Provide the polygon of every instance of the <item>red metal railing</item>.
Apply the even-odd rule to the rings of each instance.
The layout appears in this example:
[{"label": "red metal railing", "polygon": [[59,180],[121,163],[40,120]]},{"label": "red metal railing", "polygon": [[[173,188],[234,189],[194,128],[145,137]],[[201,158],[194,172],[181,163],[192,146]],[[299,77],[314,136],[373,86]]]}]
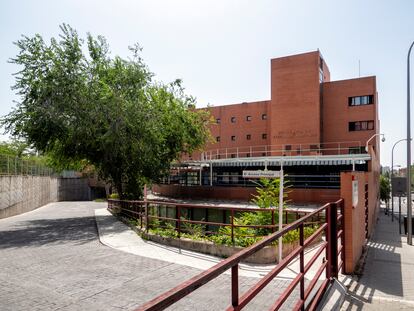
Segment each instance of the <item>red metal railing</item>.
[{"label": "red metal railing", "polygon": [[[201,204],[189,204],[173,202],[149,200],[145,201],[138,201],[110,199],[108,202],[108,208],[112,209],[116,207],[119,208],[121,213],[130,218],[135,219],[139,222],[141,229],[148,231],[151,227],[151,220],[169,221],[175,224],[175,228],[179,238],[183,231],[181,225],[187,223],[207,226],[230,227],[230,236],[233,243],[236,236],[235,232],[235,228],[267,229],[274,233],[278,228],[278,224],[275,224],[275,215],[279,211],[274,208],[247,208],[231,206],[216,206]],[[229,222],[226,222],[226,214],[223,214],[223,222],[204,220],[197,220],[184,218],[183,210],[193,210],[200,209],[220,211],[229,214]],[[260,225],[245,225],[235,224],[234,220],[237,215],[244,212],[271,213],[271,223]],[[289,220],[297,220],[311,212],[284,209],[284,216],[283,218],[284,226],[288,224]],[[320,224],[324,219],[324,213],[320,212],[309,218],[305,225]],[[161,216],[159,210],[164,207],[175,208],[175,217]],[[205,234],[215,234],[216,232],[205,230]]]},{"label": "red metal railing", "polygon": [[[286,226],[281,230],[270,235],[253,245],[224,260],[207,270],[155,298],[137,309],[137,311],[163,310],[228,270],[231,269],[231,304],[226,310],[241,310],[255,297],[286,267],[296,258],[299,257],[300,271],[284,291],[271,306],[270,310],[278,310],[288,298],[298,284],[300,289],[300,296],[293,310],[315,310],[331,279],[338,276],[338,272],[343,268],[344,260],[343,199],[332,203],[328,203],[298,220]],[[252,287],[240,296],[239,291],[239,280],[238,275],[239,263],[266,246],[274,242],[291,230],[299,230],[299,246],[286,257]],[[322,212],[326,214],[325,222],[308,238],[304,239],[304,227],[307,220]],[[325,241],[320,244],[315,253],[309,261],[305,263],[304,251],[308,245],[325,232]],[[316,273],[305,289],[305,275],[325,250],[326,257],[318,268]],[[327,276],[316,290],[316,294],[311,297],[311,293],[315,288],[324,270]]]},{"label": "red metal railing", "polygon": [[365,145],[365,141],[345,141],[341,142],[330,142],[322,143],[318,142],[302,144],[280,145],[260,145],[244,146],[221,148],[214,148],[214,145],[209,146],[206,151],[193,153],[192,157],[184,155],[182,159],[185,160],[199,160],[203,161],[210,160],[235,158],[258,157],[281,156],[296,156],[325,155],[340,155],[349,154],[352,152],[359,154],[366,153],[363,148]]}]

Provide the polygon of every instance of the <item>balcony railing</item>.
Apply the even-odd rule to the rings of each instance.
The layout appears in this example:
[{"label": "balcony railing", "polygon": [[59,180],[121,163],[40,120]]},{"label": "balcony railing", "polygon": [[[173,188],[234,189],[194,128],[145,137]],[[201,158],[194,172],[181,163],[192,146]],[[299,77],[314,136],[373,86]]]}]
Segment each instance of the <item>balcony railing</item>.
[{"label": "balcony railing", "polygon": [[238,158],[260,157],[283,156],[304,156],[327,155],[342,155],[355,153],[356,154],[366,153],[365,150],[365,142],[357,141],[347,141],[343,142],[315,143],[284,145],[261,145],[241,146],[222,148],[214,148],[214,145],[207,148],[208,150],[194,154],[190,156],[183,156],[183,160],[205,161],[225,159]]}]

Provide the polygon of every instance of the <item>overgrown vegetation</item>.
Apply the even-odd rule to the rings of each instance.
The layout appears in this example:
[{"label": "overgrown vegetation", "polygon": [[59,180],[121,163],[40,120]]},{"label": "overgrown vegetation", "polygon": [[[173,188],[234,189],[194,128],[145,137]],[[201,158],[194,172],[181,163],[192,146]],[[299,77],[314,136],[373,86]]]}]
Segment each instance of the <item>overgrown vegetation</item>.
[{"label": "overgrown vegetation", "polygon": [[169,170],[171,162],[179,158],[182,153],[190,153],[204,145],[209,136],[208,128],[209,117],[208,112],[195,110],[195,99],[185,94],[180,80],[165,84],[156,81],[141,57],[141,48],[137,45],[130,47],[131,57],[127,59],[116,56],[111,58],[108,44],[104,37],[88,35],[83,40],[74,29],[67,25],[63,24],[58,38],[52,38],[48,44],[39,33],[33,37],[24,36],[15,43],[19,52],[10,62],[20,67],[15,76],[15,84],[13,88],[21,98],[15,109],[1,120],[0,125],[5,127],[6,132],[26,142],[32,149],[48,156],[55,167],[73,168],[91,165],[98,171],[103,179],[112,182],[121,198],[141,198],[143,184],[159,181]]}]

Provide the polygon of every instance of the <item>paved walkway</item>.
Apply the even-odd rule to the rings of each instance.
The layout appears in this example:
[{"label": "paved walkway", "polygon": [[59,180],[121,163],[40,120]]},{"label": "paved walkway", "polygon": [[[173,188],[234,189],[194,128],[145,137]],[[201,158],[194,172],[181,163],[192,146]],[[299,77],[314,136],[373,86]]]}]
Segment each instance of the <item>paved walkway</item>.
[{"label": "paved walkway", "polygon": [[368,250],[363,275],[358,279],[349,280],[349,293],[341,310],[414,310],[414,246],[407,245],[406,240],[406,236],[400,236],[398,230],[398,221],[391,222],[391,217],[385,216],[383,210],[381,210],[378,222],[373,236],[368,244]]},{"label": "paved walkway", "polygon": [[[161,293],[199,273],[201,270],[183,265],[115,250],[100,243],[97,232],[95,217],[95,209],[103,209],[106,203],[82,202],[61,202],[50,204],[28,213],[0,220],[0,310],[131,310]],[[222,275],[173,306],[170,310],[222,310],[230,303],[230,275]],[[247,310],[264,310],[274,301],[268,297],[276,298],[291,281],[286,279],[275,279]],[[242,276],[239,281],[241,293],[257,282],[257,278]],[[290,310],[298,294],[295,290],[296,295],[286,302],[284,309]],[[119,227],[113,227],[113,235],[120,233]],[[100,215],[102,221],[113,216]],[[109,227],[105,233],[111,234]]]}]

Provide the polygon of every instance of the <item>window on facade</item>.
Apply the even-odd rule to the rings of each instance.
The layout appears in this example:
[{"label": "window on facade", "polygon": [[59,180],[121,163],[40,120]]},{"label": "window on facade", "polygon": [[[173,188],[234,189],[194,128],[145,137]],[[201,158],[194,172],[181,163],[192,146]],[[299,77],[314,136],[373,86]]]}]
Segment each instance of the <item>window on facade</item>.
[{"label": "window on facade", "polygon": [[231,158],[236,158],[236,154],[231,154]]},{"label": "window on facade", "polygon": [[267,155],[266,152],[263,152],[262,155],[263,157]]},{"label": "window on facade", "polygon": [[234,123],[236,122],[236,117],[231,117],[231,122]]},{"label": "window on facade", "polygon": [[251,156],[249,152],[248,154],[247,152],[246,157],[250,157]]},{"label": "window on facade", "polygon": [[263,133],[262,135],[262,139],[267,139],[267,134]]},{"label": "window on facade", "polygon": [[217,124],[220,124],[221,123],[221,119],[219,118],[217,118],[216,121]]},{"label": "window on facade", "polygon": [[363,121],[349,122],[349,131],[358,131],[373,130],[374,128],[374,121],[370,120],[368,121]]},{"label": "window on facade", "polygon": [[291,145],[285,145],[285,151],[289,151],[293,148],[292,147]]},{"label": "window on facade", "polygon": [[247,134],[246,137],[247,140],[251,140],[251,134]]},{"label": "window on facade", "polygon": [[364,146],[358,146],[356,147],[349,147],[349,154],[361,154],[366,153],[365,148]]},{"label": "window on facade", "polygon": [[250,116],[246,116],[246,121],[251,121],[252,119],[252,117]]},{"label": "window on facade", "polygon": [[231,136],[231,140],[234,141],[236,140],[236,136]]},{"label": "window on facade", "polygon": [[267,120],[267,114],[262,114],[262,120]]},{"label": "window on facade", "polygon": [[373,104],[374,98],[374,96],[372,95],[367,95],[365,96],[360,96],[350,97],[348,98],[348,102],[349,106],[357,106]]},{"label": "window on facade", "polygon": [[216,138],[216,142],[220,142],[220,136],[217,136]]}]

